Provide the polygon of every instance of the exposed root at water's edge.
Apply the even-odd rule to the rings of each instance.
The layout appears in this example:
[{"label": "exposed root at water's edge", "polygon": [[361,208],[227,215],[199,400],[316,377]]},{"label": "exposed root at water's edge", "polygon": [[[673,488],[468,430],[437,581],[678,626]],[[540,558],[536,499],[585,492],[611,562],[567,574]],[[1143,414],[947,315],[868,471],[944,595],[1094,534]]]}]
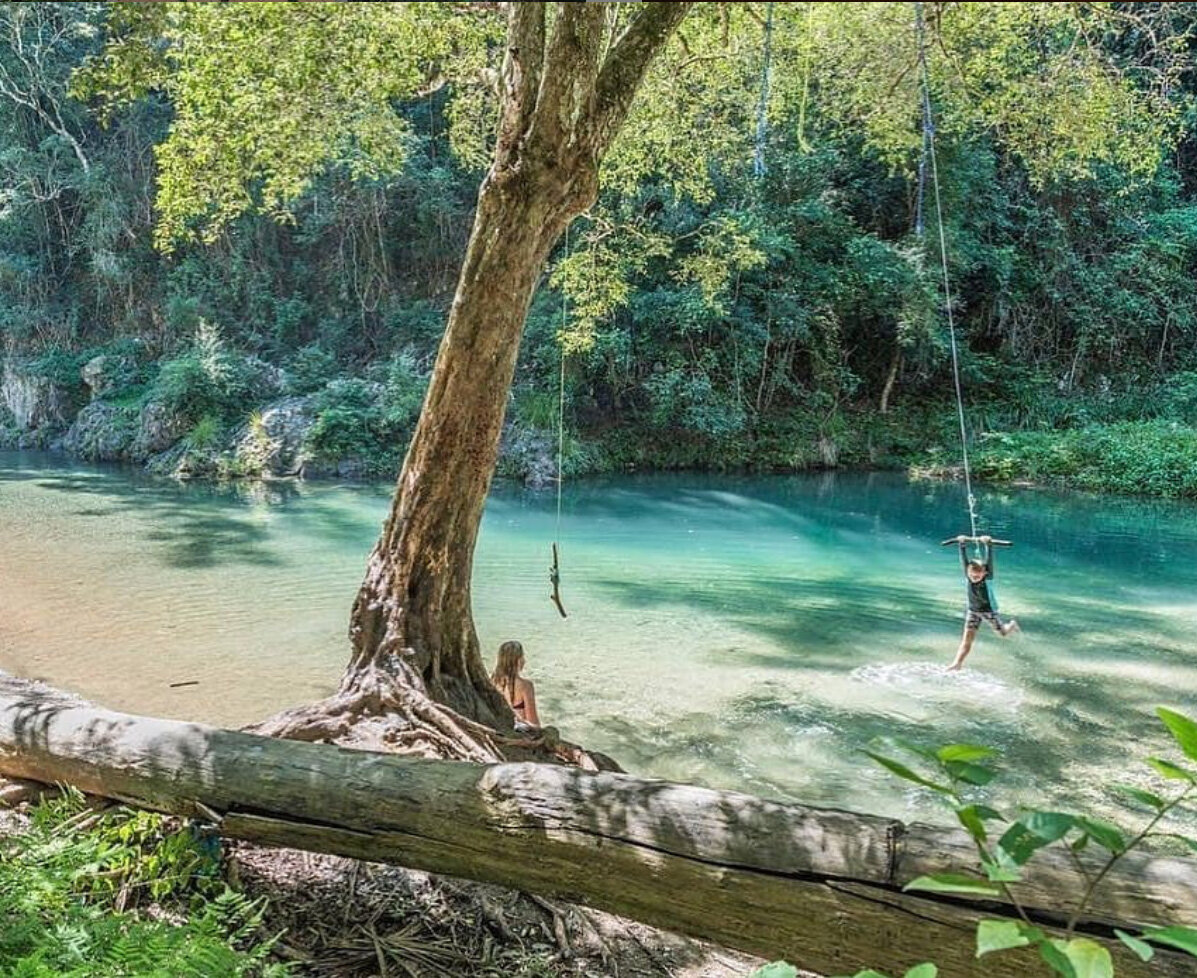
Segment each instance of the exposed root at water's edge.
[{"label": "exposed root at water's edge", "polygon": [[525,761],[576,766],[589,771],[623,771],[616,761],[608,756],[562,740],[554,727],[498,730],[468,718],[431,698],[420,675],[402,655],[392,655],[349,669],[337,691],[323,700],[291,708],[242,729],[251,733],[285,739],[335,744],[345,747],[428,758],[486,763]]}]

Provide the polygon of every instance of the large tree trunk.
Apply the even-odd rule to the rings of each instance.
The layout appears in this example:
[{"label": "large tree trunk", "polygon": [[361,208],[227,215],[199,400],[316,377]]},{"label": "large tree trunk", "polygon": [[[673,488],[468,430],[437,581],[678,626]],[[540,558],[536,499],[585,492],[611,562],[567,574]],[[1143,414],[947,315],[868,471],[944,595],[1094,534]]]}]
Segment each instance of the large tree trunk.
[{"label": "large tree trunk", "polygon": [[338,740],[382,747],[399,734],[379,717],[399,714],[426,726],[435,713],[435,727],[452,740],[466,733],[469,743],[454,755],[483,760],[498,743],[470,722],[510,732],[514,719],[483,665],[471,611],[471,576],[476,538],[495,463],[524,322],[544,262],[568,223],[595,201],[600,161],[623,122],[646,68],[684,16],[689,3],[644,3],[616,39],[604,38],[608,12],[599,4],[559,3],[550,36],[544,3],[509,3],[508,48],[501,79],[500,114],[493,164],[482,186],[467,253],[425,403],[399,479],[392,510],[371,559],[351,617],[352,658],[338,693],[326,702],[275,717],[258,729],[274,735]]},{"label": "large tree trunk", "polygon": [[551,171],[487,180],[481,192],[470,245],[424,408],[403,468],[389,518],[375,548],[353,610],[351,673],[385,666],[387,660],[407,649],[431,696],[455,710],[493,726],[511,725],[510,712],[484,670],[471,611],[471,578],[476,538],[495,463],[523,326],[542,266],[566,223],[593,200],[595,182],[593,172],[571,178]]},{"label": "large tree trunk", "polygon": [[[380,861],[562,897],[761,955],[782,956],[827,973],[850,973],[865,966],[894,968],[934,959],[952,978],[1018,978],[1037,973],[1034,950],[975,958],[977,919],[1014,916],[1005,902],[902,892],[902,886],[920,875],[975,866],[976,850],[965,833],[869,816],[774,803],[743,794],[537,764],[480,765],[417,760],[265,738],[193,724],[112,713],[32,683],[0,678],[0,773],[52,782],[167,812],[213,820],[227,837]],[[1120,978],[1192,976],[1192,959],[1161,950],[1149,968],[1118,943],[1111,929],[1153,924],[1197,925],[1197,863],[1131,853],[1097,887],[1082,928],[1113,952]],[[1102,860],[1087,850],[1075,857],[1044,851],[1014,889],[1031,920],[1057,934],[1071,900],[1083,891]]]}]

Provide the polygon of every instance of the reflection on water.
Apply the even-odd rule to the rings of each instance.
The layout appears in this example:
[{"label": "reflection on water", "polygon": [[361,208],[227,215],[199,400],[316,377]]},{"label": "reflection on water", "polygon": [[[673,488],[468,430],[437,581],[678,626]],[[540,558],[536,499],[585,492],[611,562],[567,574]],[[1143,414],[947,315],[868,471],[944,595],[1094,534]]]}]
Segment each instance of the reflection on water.
[{"label": "reflection on water", "polygon": [[[659,477],[601,480],[567,488],[562,536],[563,593],[572,617],[562,621],[548,599],[547,571],[556,497],[499,488],[489,502],[475,566],[476,619],[487,650],[514,636],[526,644],[544,715],[571,737],[614,755],[639,773],[906,817],[941,818],[924,792],[906,791],[859,753],[882,736],[928,744],[973,740],[1002,749],[1010,801],[1109,808],[1104,782],[1143,780],[1129,760],[1169,748],[1152,711],[1158,703],[1197,714],[1196,509],[1179,504],[1012,491],[984,492],[979,500],[987,531],[1017,543],[998,554],[997,589],[1003,610],[1021,619],[1024,635],[1004,641],[984,631],[963,674],[944,672],[959,637],[963,591],[955,552],[937,541],[962,529],[960,488],[877,475],[756,478]],[[305,485],[183,486],[41,457],[0,454],[0,668],[53,681],[120,709],[239,725],[331,689],[347,656],[345,629],[350,604],[389,501],[389,487]]]}]

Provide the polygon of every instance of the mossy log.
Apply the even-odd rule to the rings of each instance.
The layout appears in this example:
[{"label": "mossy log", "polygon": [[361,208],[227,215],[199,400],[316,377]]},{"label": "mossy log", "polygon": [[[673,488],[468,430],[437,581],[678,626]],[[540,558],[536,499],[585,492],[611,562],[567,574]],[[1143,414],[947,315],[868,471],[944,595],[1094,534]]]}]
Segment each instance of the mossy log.
[{"label": "mossy log", "polygon": [[[325,745],[280,740],[198,724],[113,713],[38,684],[0,677],[0,774],[43,782],[66,782],[90,793],[165,812],[215,820],[226,837],[392,863],[583,903],[668,929],[835,975],[870,967],[896,971],[928,959],[954,978],[1021,978],[1038,972],[1029,952],[1006,953],[975,959],[974,928],[979,919],[1010,914],[1008,905],[902,893],[903,884],[926,872],[965,871],[974,863],[966,839],[956,832],[871,816],[770,802],[757,797],[623,775],[525,763],[489,765],[421,760]],[[1181,923],[1197,926],[1197,862],[1131,854],[1101,883],[1082,929],[1112,949],[1121,978],[1195,975],[1194,959],[1162,950],[1148,969],[1113,938],[1112,927]],[[1043,858],[1017,890],[1030,918],[1045,927],[1060,926],[1069,899],[1084,888],[1081,871],[1068,859]]]}]

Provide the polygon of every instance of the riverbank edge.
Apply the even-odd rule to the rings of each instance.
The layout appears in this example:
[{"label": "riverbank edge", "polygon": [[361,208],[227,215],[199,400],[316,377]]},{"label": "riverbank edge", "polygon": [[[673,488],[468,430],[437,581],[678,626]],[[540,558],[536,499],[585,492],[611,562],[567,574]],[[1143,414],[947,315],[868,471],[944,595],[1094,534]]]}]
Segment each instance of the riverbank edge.
[{"label": "riverbank edge", "polygon": [[[44,453],[57,458],[110,467],[144,476],[215,485],[270,483],[337,482],[371,486],[392,486],[399,473],[379,473],[350,457],[335,463],[302,461],[292,471],[276,472],[266,467],[250,468],[237,463],[234,447],[200,451],[178,444],[142,463],[128,458],[105,459],[66,449],[61,435],[53,438],[28,438],[13,429],[0,426],[0,451]],[[1011,442],[1021,438],[1044,439],[1045,432],[992,434],[973,457],[972,483],[974,487],[1082,493],[1095,496],[1167,499],[1197,499],[1197,456],[1178,460],[1182,470],[1169,476],[1165,464],[1163,485],[1144,482],[1111,461],[1106,474],[1091,468],[1071,474],[1043,472],[1010,452]],[[736,464],[654,464],[650,449],[639,459],[616,465],[578,465],[578,453],[587,461],[604,454],[602,441],[580,441],[564,472],[564,481],[598,479],[610,476],[664,474],[777,476],[828,473],[900,473],[913,482],[964,483],[964,469],[958,460],[946,460],[944,450],[935,447],[909,459],[889,458],[879,461],[788,465],[749,461]],[[496,481],[534,491],[551,491],[557,484],[556,459],[551,455],[552,432],[510,428],[504,439],[495,475]],[[1067,435],[1056,433],[1056,439],[1047,444],[1064,446]]]}]

